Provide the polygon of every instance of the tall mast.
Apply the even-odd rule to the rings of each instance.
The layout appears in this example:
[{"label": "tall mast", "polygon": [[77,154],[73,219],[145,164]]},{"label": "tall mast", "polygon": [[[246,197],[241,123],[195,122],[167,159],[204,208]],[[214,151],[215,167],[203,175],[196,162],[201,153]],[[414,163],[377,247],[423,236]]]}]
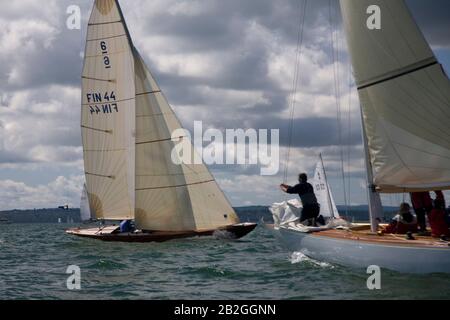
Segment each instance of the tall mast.
[{"label": "tall mast", "polygon": [[327,192],[327,200],[330,214],[332,219],[336,218],[335,217],[333,208],[331,200],[331,196],[328,182],[326,174],[326,172],[323,161],[322,154],[320,153],[319,155],[321,163],[323,170],[324,176]]},{"label": "tall mast", "polygon": [[368,145],[364,123],[362,109],[361,110],[361,118],[362,136],[364,148],[366,173],[368,200],[369,213],[371,228],[371,232],[377,232],[377,218],[381,218],[383,215],[383,210],[381,200],[379,193],[377,193],[373,184],[373,172],[371,163],[370,158],[370,154],[368,149]]}]

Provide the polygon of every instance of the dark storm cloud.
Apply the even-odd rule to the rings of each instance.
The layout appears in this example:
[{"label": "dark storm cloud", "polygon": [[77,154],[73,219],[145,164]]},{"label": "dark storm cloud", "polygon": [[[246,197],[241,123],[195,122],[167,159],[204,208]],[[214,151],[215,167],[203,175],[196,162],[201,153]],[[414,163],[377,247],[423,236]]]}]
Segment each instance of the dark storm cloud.
[{"label": "dark storm cloud", "polygon": [[450,1],[446,0],[433,0],[429,1],[421,0],[407,0],[407,1],[412,13],[427,39],[431,45],[439,46],[450,47]]}]

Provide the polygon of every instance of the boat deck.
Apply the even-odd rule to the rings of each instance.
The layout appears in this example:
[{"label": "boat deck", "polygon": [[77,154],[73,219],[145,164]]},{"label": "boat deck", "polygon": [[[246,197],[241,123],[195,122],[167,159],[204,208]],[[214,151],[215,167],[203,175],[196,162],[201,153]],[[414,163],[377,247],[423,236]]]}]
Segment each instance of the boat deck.
[{"label": "boat deck", "polygon": [[366,230],[326,230],[310,234],[315,237],[326,237],[335,239],[359,241],[367,243],[401,246],[414,247],[426,247],[435,248],[437,247],[450,248],[450,243],[430,236],[420,236],[414,235],[415,240],[407,240],[405,235],[393,234],[383,234],[381,235],[375,234]]}]

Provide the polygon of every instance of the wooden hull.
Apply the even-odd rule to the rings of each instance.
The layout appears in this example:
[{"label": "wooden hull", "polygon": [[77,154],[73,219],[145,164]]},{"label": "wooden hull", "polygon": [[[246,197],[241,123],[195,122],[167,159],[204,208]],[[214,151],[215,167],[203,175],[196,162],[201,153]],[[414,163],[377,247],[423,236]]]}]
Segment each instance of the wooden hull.
[{"label": "wooden hull", "polygon": [[369,265],[374,265],[391,270],[406,273],[450,273],[450,247],[447,243],[429,238],[417,238],[417,240],[406,240],[402,235],[388,235],[380,236],[360,231],[331,230],[314,233],[303,233],[285,228],[272,229],[275,235],[285,247],[292,251],[298,251],[314,259],[351,267],[366,269]]},{"label": "wooden hull", "polygon": [[85,229],[79,229],[81,228],[67,230],[65,233],[81,237],[113,242],[163,242],[176,239],[197,237],[214,236],[230,239],[238,239],[243,237],[255,229],[258,224],[250,223],[242,223],[213,230],[195,231],[147,231],[136,233],[121,233],[117,232],[118,227],[97,228]]}]

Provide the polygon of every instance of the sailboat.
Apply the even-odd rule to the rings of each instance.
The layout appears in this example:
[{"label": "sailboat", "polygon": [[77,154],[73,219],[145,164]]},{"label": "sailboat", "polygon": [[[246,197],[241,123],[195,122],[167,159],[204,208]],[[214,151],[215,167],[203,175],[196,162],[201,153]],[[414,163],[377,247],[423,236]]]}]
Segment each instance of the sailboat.
[{"label": "sailboat", "polygon": [[[450,247],[448,242],[429,237],[415,236],[415,240],[392,234],[377,234],[379,218],[383,216],[380,193],[401,193],[450,189],[450,81],[426,41],[403,0],[339,0],[362,111],[362,126],[368,186],[370,230],[356,230],[351,227],[310,232],[302,232],[283,227],[275,231],[286,246],[293,251],[300,251],[312,258],[351,267],[364,268],[374,265],[399,272],[412,273],[450,273]],[[368,8],[378,6],[381,16],[381,28],[368,28]]]},{"label": "sailboat", "polygon": [[68,234],[108,241],[140,242],[163,241],[179,238],[225,234],[231,238],[242,238],[257,226],[252,223],[242,223],[205,164],[176,164],[172,159],[172,151],[176,143],[183,141],[191,147],[193,156],[196,151],[184,135],[173,139],[172,132],[182,127],[174,112],[132,41],[118,0],[96,0],[89,20],[82,78],[82,100],[81,123],[87,195],[92,216],[101,221],[115,221],[134,220],[134,232],[120,232],[118,225],[105,225],[98,228],[66,230]]}]

